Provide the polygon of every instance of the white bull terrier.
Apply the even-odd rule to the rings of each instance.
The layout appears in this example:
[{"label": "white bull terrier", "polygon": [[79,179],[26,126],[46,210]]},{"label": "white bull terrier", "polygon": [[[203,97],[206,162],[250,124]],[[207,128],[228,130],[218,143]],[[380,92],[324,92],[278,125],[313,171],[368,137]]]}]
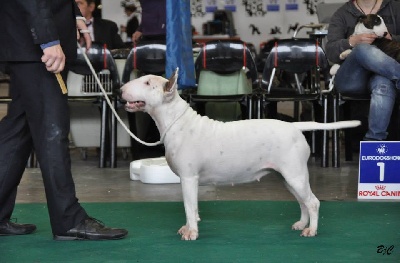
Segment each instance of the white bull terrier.
[{"label": "white bull terrier", "polygon": [[360,126],[360,121],[346,121],[326,124],[313,122],[303,122],[291,123],[270,119],[259,119],[235,121],[226,123],[210,119],[197,113],[179,95],[177,91],[177,70],[169,80],[159,76],[147,75],[126,83],[121,89],[123,99],[127,101],[125,109],[130,112],[143,111],[148,113],[154,120],[158,128],[165,147],[166,159],[172,171],[180,177],[182,187],[183,199],[187,222],[178,231],[183,240],[196,240],[199,236],[197,223],[200,219],[198,213],[198,185],[207,183],[224,184],[232,184],[248,182],[258,180],[272,169],[278,172],[285,178],[287,187],[300,203],[301,213],[300,220],[292,225],[293,230],[302,230],[301,236],[313,237],[317,234],[319,208],[320,203],[311,190],[307,163],[310,153],[310,148],[302,132],[306,130],[327,129],[339,129]]}]

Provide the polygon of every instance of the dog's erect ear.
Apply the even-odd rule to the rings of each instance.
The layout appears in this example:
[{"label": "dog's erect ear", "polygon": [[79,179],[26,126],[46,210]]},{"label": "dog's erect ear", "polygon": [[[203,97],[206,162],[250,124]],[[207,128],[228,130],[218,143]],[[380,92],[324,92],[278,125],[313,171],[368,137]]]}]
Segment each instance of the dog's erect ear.
[{"label": "dog's erect ear", "polygon": [[167,83],[164,87],[164,97],[168,100],[173,97],[174,94],[176,89],[177,89],[177,84],[179,68],[176,68],[176,69],[170,78]]},{"label": "dog's erect ear", "polygon": [[179,68],[176,68],[176,69],[169,79],[167,85],[165,85],[164,90],[164,92],[171,92],[177,83]]},{"label": "dog's erect ear", "polygon": [[358,23],[363,22],[363,20],[367,18],[367,16],[366,15],[362,15],[358,17],[357,21]]}]

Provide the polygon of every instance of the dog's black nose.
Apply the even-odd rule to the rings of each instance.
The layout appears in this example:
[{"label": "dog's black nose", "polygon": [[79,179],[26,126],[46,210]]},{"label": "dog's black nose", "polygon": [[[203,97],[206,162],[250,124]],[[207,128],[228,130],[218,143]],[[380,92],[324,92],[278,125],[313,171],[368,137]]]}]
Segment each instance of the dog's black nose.
[{"label": "dog's black nose", "polygon": [[122,98],[122,89],[116,89],[115,88],[114,93],[118,98],[118,102],[121,104],[125,104],[128,102],[123,99]]}]

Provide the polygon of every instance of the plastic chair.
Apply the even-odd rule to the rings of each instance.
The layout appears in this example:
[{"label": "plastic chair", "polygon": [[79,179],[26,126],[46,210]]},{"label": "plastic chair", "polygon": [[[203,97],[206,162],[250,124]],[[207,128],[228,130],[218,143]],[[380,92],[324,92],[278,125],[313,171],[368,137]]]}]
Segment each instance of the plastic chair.
[{"label": "plastic chair", "polygon": [[260,43],[260,50],[256,58],[256,63],[258,72],[262,74],[262,73],[264,69],[265,63],[270,52],[273,47],[274,47],[275,43],[275,41],[279,38],[274,38],[276,39],[273,39]]},{"label": "plastic chair", "polygon": [[[295,103],[294,112],[294,120],[300,121],[299,106],[299,102],[311,102],[311,121],[316,120],[315,104],[322,105],[322,120],[327,123],[328,114],[327,107],[327,97],[321,82],[327,84],[326,74],[328,73],[329,65],[323,50],[318,39],[306,38],[293,38],[291,39],[279,39],[275,41],[275,44],[267,58],[262,76],[262,93],[258,102],[258,111],[259,117],[262,117],[263,108],[270,103],[275,103],[285,101],[290,101]],[[328,155],[327,146],[327,132],[322,130],[322,155],[321,166],[326,168]],[[313,154],[316,152],[315,131],[311,132],[311,150]],[[276,76],[281,82],[286,81],[287,88],[279,87],[274,83]],[[287,81],[288,78],[293,78],[293,81]]]},{"label": "plastic chair", "polygon": [[[363,135],[367,132],[368,118],[368,112],[370,101],[370,94],[358,94],[340,93],[334,87],[332,93],[333,101],[333,105],[332,109],[333,113],[333,121],[347,120],[358,119],[362,122],[362,126],[358,129],[347,129],[343,130],[343,136],[345,156],[345,161],[353,161],[353,143],[355,140],[355,134],[357,130]],[[400,102],[397,96],[394,106],[388,130],[389,134],[387,140],[390,141],[395,141],[400,140],[400,132],[399,134],[400,126]],[[340,130],[333,130],[332,148],[333,154],[332,158],[333,167],[340,167],[340,155],[341,151],[340,146]],[[365,107],[365,111],[359,110],[366,115],[362,116],[354,116],[352,111],[355,105],[359,109],[363,106]]]},{"label": "plastic chair", "polygon": [[[369,94],[339,94],[333,86],[331,94],[332,99],[333,103],[332,102],[333,121],[339,121],[340,112],[343,111],[343,115],[344,119],[351,119],[350,113],[351,107],[351,101],[355,102],[368,101],[371,99]],[[329,24],[330,20],[335,11],[343,5],[343,3],[321,3],[316,6],[316,11],[319,22]],[[340,132],[339,130],[332,130],[332,167],[340,167],[340,140],[339,136]],[[346,161],[352,161],[352,129],[345,129],[344,132],[345,158]],[[340,109],[339,105],[344,105],[342,110]],[[343,104],[348,101],[346,105]]]},{"label": "plastic chair", "polygon": [[[333,121],[347,120],[354,119],[351,113],[351,109],[355,104],[359,105],[364,102],[369,104],[370,98],[370,94],[343,94],[339,92],[334,88],[331,93],[333,104],[332,102]],[[340,167],[340,130],[333,130],[332,135],[332,167]],[[343,132],[343,136],[345,152],[345,161],[353,161],[353,155],[352,142],[354,139],[353,130],[349,129],[345,129]],[[366,120],[359,119],[364,124]]]},{"label": "plastic chair", "polygon": [[[106,165],[106,153],[109,149],[111,156],[115,155],[114,149],[109,147],[111,143],[109,138],[110,130],[108,117],[110,109],[106,102],[105,98],[89,68],[83,55],[81,49],[77,49],[77,59],[70,64],[67,80],[68,93],[70,109],[71,125],[71,137],[76,147],[82,148],[82,156],[85,160],[87,156],[86,148],[93,147],[100,148],[99,168],[104,168]],[[93,43],[91,48],[87,51],[83,49],[88,57],[108,96],[111,97],[115,89],[120,89],[120,81],[116,65],[110,51],[103,45],[97,43]],[[110,166],[115,168],[115,164],[110,156]],[[111,133],[115,130],[111,126]],[[110,138],[114,138],[113,133]]]},{"label": "plastic chair", "polygon": [[148,74],[161,75],[165,75],[166,53],[166,43],[161,43],[155,42],[153,43],[144,43],[133,47],[127,57],[124,69],[122,76],[122,84],[126,83],[132,79]]},{"label": "plastic chair", "polygon": [[239,115],[244,119],[253,117],[252,108],[252,92],[259,84],[256,65],[251,51],[245,42],[239,41],[231,41],[218,40],[205,43],[196,59],[195,64],[197,88],[197,94],[190,94],[190,102],[195,104],[200,114],[206,115],[214,119],[225,121],[237,120]]},{"label": "plastic chair", "polygon": [[[117,120],[113,114],[111,117],[111,127],[113,127],[113,135],[111,139],[111,148],[116,150],[113,151],[115,154],[111,156],[112,162],[117,163],[117,156],[116,151],[118,148],[122,148],[122,155],[123,159],[127,159],[128,153],[131,146],[131,139],[129,134],[125,130],[122,126]],[[131,49],[127,48],[122,48],[120,49],[115,49],[110,51],[115,62],[117,68],[120,79],[121,81],[126,61]],[[113,98],[113,106],[119,116],[126,126],[129,125],[128,114],[123,107],[123,106],[119,101],[119,96],[115,95]]]},{"label": "plastic chair", "polygon": [[[162,76],[165,75],[166,53],[166,42],[150,42],[140,43],[132,48],[126,59],[126,61],[122,76],[122,85],[134,79],[144,75],[150,74]],[[147,113],[138,112],[136,113],[128,113],[128,115],[130,130],[142,140],[146,140],[146,136],[150,133],[152,137],[156,137],[159,136],[158,131],[153,120],[151,118]],[[159,148],[143,146],[133,139],[131,139],[131,151],[133,159],[139,159],[143,157],[146,157],[147,151],[159,150]],[[156,140],[159,138],[150,138]],[[148,156],[151,157],[159,157],[157,156]]]}]

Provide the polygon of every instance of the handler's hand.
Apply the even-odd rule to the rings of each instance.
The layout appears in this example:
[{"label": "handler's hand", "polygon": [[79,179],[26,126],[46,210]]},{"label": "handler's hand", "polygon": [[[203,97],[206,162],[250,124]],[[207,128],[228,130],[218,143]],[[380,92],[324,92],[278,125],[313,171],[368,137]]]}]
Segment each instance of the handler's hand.
[{"label": "handler's hand", "polygon": [[142,33],[139,31],[137,31],[133,33],[132,36],[132,41],[135,43],[137,43],[140,39],[142,37]]},{"label": "handler's hand", "polygon": [[371,44],[377,37],[377,35],[372,33],[369,33],[365,34],[353,35],[351,40],[352,42],[350,43],[354,46],[358,44],[364,43],[369,44]]},{"label": "handler's hand", "polygon": [[[85,22],[83,20],[79,19],[76,20],[77,28],[77,40],[80,40],[81,34],[80,30],[88,30],[88,29]],[[83,40],[84,41],[86,46],[86,50],[89,50],[91,46],[92,42],[91,37],[89,32],[84,32],[83,34],[82,32]]]},{"label": "handler's hand", "polygon": [[58,73],[62,71],[63,71],[65,64],[65,56],[60,44],[45,48],[43,51],[43,56],[41,57],[41,61],[46,64],[46,68],[49,72]]}]

